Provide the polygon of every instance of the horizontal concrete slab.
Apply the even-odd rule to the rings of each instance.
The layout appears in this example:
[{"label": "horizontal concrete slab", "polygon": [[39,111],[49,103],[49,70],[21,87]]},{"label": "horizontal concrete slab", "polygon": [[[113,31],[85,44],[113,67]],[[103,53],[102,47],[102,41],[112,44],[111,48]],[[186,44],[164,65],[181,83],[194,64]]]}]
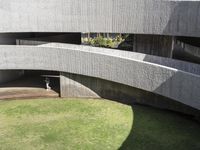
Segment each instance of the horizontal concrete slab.
[{"label": "horizontal concrete slab", "polygon": [[171,35],[200,37],[200,1],[170,0],[47,0],[0,0],[0,32],[99,32],[126,33],[149,34]]}]

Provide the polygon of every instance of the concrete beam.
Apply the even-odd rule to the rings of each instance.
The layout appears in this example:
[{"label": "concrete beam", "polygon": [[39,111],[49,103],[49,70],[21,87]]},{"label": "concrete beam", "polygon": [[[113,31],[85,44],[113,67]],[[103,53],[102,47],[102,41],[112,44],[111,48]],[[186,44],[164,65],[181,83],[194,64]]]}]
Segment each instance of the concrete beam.
[{"label": "concrete beam", "polygon": [[97,32],[124,33],[147,34],[172,35],[175,36],[189,36],[200,37],[200,26],[199,28],[200,20],[200,1],[194,1],[176,0],[172,1],[168,0],[100,0],[93,1],[89,0],[29,0],[0,0],[0,32],[73,32]]}]

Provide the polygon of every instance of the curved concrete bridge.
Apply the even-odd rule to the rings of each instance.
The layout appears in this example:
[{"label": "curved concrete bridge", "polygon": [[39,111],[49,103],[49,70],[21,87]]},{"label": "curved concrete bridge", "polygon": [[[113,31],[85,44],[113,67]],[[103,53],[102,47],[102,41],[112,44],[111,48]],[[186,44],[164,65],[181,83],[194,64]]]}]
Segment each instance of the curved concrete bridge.
[{"label": "curved concrete bridge", "polygon": [[[99,48],[95,48],[86,46],[71,45],[65,44],[53,43],[51,44],[46,44],[38,46],[0,46],[0,69],[3,70],[9,69],[36,70],[50,70],[87,76],[106,80],[125,85],[160,95],[174,100],[175,101],[185,104],[194,108],[200,110],[200,65],[174,60],[153,56],[130,52],[125,52],[123,51]],[[158,63],[162,61],[162,64]]]}]

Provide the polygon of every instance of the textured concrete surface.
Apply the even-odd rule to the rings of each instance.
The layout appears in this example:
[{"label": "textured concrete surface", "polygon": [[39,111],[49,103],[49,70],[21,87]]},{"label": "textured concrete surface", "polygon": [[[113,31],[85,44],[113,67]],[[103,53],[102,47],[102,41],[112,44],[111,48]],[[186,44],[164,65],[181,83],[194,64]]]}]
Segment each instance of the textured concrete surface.
[{"label": "textured concrete surface", "polygon": [[168,0],[92,0],[32,0],[0,0],[0,32],[98,32],[127,33],[150,34],[178,35],[181,36],[193,36],[200,37],[200,26],[199,28],[200,20],[200,1],[194,1],[176,0],[172,1]]},{"label": "textured concrete surface", "polygon": [[[19,45],[36,45],[40,47],[60,48],[65,49],[78,50],[82,50],[88,52],[93,52],[105,55],[109,55],[118,57],[122,57],[126,58],[135,59],[147,62],[153,63],[164,66],[173,68],[191,73],[200,75],[200,65],[192,63],[176,60],[168,58],[159,57],[151,55],[142,54],[142,53],[129,52],[125,51],[117,50],[102,48],[95,47],[95,48],[89,46],[77,45],[70,44],[56,43],[52,42],[52,43],[45,42],[33,39],[29,39],[27,40],[17,40]],[[150,47],[148,44],[145,48],[149,49]],[[172,50],[169,50],[166,54],[170,52]],[[170,43],[168,46],[171,49]],[[163,48],[163,50],[168,50],[165,48]],[[142,50],[142,48],[139,49]],[[150,49],[149,53],[151,51]],[[143,44],[138,44],[141,45]]]},{"label": "textured concrete surface", "polygon": [[171,58],[172,56],[173,47],[174,39],[172,36],[154,35],[133,35],[133,50],[134,52],[138,52],[151,55],[166,57]]},{"label": "textured concrete surface", "polygon": [[[200,86],[199,65],[194,65],[196,67],[196,71],[188,69],[189,72],[179,70],[178,67],[182,68],[193,67],[193,64],[186,63],[177,60],[177,65],[175,60],[171,67],[148,62],[138,59],[142,57],[134,58],[130,58],[133,56],[122,55],[124,53],[120,51],[116,51],[113,53],[105,53],[109,49],[94,48],[84,47],[82,46],[62,44],[64,45],[56,47],[41,45],[44,47],[24,46],[0,46],[0,69],[19,69],[42,70],[53,70],[57,71],[83,75],[103,79],[133,87],[160,95],[166,97],[195,108],[200,110]],[[177,67],[172,68],[173,65],[177,66]],[[138,53],[137,56],[141,56]],[[197,72],[195,74],[191,72]],[[183,66],[187,64],[186,67]]]},{"label": "textured concrete surface", "polygon": [[[91,87],[89,87],[89,88],[82,84],[81,83],[85,81],[86,82],[91,85],[88,81],[90,80],[85,80],[84,78],[80,76],[76,76],[76,78],[72,78],[74,77],[74,75],[66,73],[61,72],[60,77],[60,95],[61,97],[76,98],[101,98],[102,95],[99,96],[96,91],[95,93]],[[94,84],[93,83],[94,87],[98,87],[98,86]]]},{"label": "textured concrete surface", "polygon": [[193,108],[168,98],[139,89],[122,84],[110,81],[92,77],[80,75],[61,72],[61,97],[86,98],[103,98],[112,100],[127,104],[131,104],[132,105],[137,103],[142,104],[149,105],[151,106],[175,111],[196,116],[200,116],[200,111],[193,109]]},{"label": "textured concrete surface", "polygon": [[40,47],[59,48],[68,50],[72,50],[83,51],[91,53],[97,53],[102,55],[106,55],[123,58],[130,59],[138,60],[139,61],[143,61],[149,63],[153,63],[158,65],[162,65],[168,67],[173,68],[187,72],[194,74],[200,75],[200,65],[192,63],[176,60],[168,58],[165,58],[151,55],[141,54],[143,53],[131,52],[123,51],[119,50],[115,50],[106,48],[102,48],[79,45],[68,44],[56,43],[46,43],[48,44],[39,45]]}]

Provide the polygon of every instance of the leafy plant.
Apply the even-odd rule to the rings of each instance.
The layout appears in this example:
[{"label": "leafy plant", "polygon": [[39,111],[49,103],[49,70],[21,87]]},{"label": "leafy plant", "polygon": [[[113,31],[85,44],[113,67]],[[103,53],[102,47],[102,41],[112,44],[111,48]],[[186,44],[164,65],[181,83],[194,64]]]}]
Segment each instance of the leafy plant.
[{"label": "leafy plant", "polygon": [[84,38],[82,39],[82,43],[88,45],[99,47],[117,48],[119,44],[123,42],[127,36],[128,35],[123,35],[123,36],[120,34],[115,37],[116,38],[111,38],[108,36],[106,37],[99,34],[97,37],[89,38]]}]

